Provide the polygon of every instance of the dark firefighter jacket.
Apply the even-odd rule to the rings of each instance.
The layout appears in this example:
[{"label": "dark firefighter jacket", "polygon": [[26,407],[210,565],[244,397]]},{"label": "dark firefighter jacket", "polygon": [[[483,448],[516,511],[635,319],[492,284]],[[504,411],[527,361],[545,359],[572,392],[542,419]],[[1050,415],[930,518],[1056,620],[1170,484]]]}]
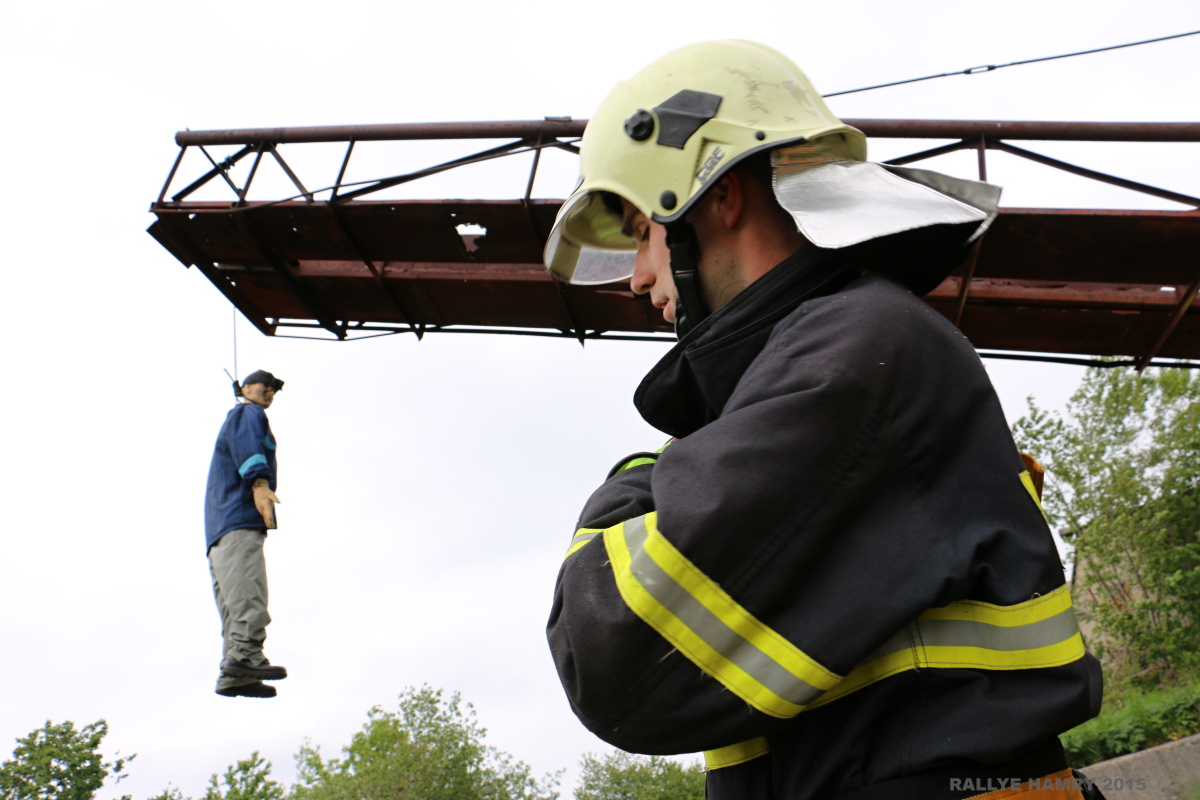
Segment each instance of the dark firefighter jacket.
[{"label": "dark firefighter jacket", "polygon": [[277,473],[276,444],[264,407],[251,403],[241,403],[230,410],[217,438],[208,476],[205,506],[206,552],[228,531],[243,528],[264,528],[264,522],[254,503],[251,487],[255,479],[267,477],[271,491],[275,491]]},{"label": "dark firefighter jacket", "polygon": [[572,709],[592,732],[618,748],[650,755],[707,751],[709,800],[827,800],[856,789],[947,764],[1005,763],[1099,713],[1099,666],[1080,640],[1057,551],[990,383],[973,347],[946,319],[898,284],[810,246],[770,271],[686,336],[646,377],[634,397],[643,418],[678,441],[620,464],[587,503],[558,579],[547,637]]}]

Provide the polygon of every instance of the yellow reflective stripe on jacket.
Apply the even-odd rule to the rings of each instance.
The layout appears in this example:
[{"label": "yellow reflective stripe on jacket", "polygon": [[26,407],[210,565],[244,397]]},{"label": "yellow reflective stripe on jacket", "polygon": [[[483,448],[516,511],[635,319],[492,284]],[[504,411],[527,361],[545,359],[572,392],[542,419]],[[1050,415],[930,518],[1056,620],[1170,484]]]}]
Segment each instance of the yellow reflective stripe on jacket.
[{"label": "yellow reflective stripe on jacket", "polygon": [[638,458],[634,458],[618,467],[613,473],[614,475],[634,467],[647,464],[654,464],[657,458],[639,457]]},{"label": "yellow reflective stripe on jacket", "polygon": [[768,754],[771,749],[765,736],[717,749],[704,752],[705,771],[709,771],[738,765]]},{"label": "yellow reflective stripe on jacket", "polygon": [[701,572],[656,529],[657,514],[653,512],[604,530],[604,541],[620,594],[630,609],[698,666],[761,713],[789,719],[809,707],[825,704],[903,670],[926,668],[968,668],[1008,670],[1061,666],[1081,658],[1085,653],[1066,585],[1019,605],[1003,606],[977,601],[961,601],[925,612],[890,638],[844,679],[827,669],[736,603],[718,584]]},{"label": "yellow reflective stripe on jacket", "polygon": [[[1068,586],[1064,584],[1053,591],[1016,605],[1004,606],[973,600],[958,601],[946,606],[930,609],[920,615],[919,620],[951,620],[976,622],[1003,628],[1023,627],[1059,617],[1073,608]],[[1071,615],[1071,630],[1077,630]]]},{"label": "yellow reflective stripe on jacket", "polygon": [[1035,503],[1045,520],[1049,525],[1049,520],[1042,505],[1041,499],[1035,485],[1031,474],[1026,470],[1020,473],[1019,477],[1023,485]]},{"label": "yellow reflective stripe on jacket", "polygon": [[675,441],[673,437],[652,453],[654,457],[644,456],[635,457],[613,470],[612,475],[614,475],[631,468],[647,464],[654,464],[657,459],[656,457]]},{"label": "yellow reflective stripe on jacket", "polygon": [[702,669],[757,710],[777,718],[792,718],[821,694],[837,685],[840,679],[737,604],[719,585],[701,572],[656,529],[656,511],[605,530],[604,540],[621,596],[630,609]]},{"label": "yellow reflective stripe on jacket", "polygon": [[1059,666],[1073,662],[1084,656],[1085,649],[1073,611],[1068,587],[1064,585],[1046,595],[1012,606],[1002,606],[976,601],[959,601],[944,607],[928,610],[878,648],[833,691],[820,698],[813,706],[823,705],[889,676],[910,669],[937,668],[967,668],[997,670],[1031,669]]},{"label": "yellow reflective stripe on jacket", "polygon": [[574,553],[590,542],[594,538],[602,533],[604,529],[579,529],[573,537],[568,550],[564,556],[564,561]]}]

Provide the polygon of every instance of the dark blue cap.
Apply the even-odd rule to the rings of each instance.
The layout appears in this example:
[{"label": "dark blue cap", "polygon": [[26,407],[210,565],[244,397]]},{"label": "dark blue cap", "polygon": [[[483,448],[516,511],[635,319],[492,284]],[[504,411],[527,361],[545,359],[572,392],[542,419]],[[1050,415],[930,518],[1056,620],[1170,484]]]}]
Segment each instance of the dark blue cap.
[{"label": "dark blue cap", "polygon": [[249,375],[243,380],[242,385],[246,386],[257,383],[271,387],[278,391],[282,390],[284,385],[284,381],[277,379],[272,373],[262,370],[257,370]]}]

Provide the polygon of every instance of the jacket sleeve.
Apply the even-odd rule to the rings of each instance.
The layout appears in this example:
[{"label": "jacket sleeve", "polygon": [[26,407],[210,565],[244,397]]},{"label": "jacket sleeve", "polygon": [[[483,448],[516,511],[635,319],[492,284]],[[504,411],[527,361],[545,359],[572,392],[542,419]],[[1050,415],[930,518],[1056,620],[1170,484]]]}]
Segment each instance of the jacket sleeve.
[{"label": "jacket sleeve", "polygon": [[577,524],[578,529],[603,529],[620,522],[654,510],[651,484],[652,468],[660,453],[640,452],[624,458],[611,469],[604,484],[594,492],[585,505]]},{"label": "jacket sleeve", "polygon": [[576,530],[564,560],[599,536],[608,527],[653,511],[653,500],[650,484],[653,466],[659,453],[641,452],[625,457],[611,469],[604,484],[594,492],[586,504],[576,525]]},{"label": "jacket sleeve", "polygon": [[[924,611],[965,595],[975,549],[987,547],[995,528],[949,523],[942,516],[968,518],[992,489],[1010,498],[1020,468],[1015,449],[999,440],[987,472],[967,475],[985,453],[954,439],[984,409],[994,419],[999,408],[984,375],[958,375],[954,392],[935,378],[939,363],[957,358],[918,331],[909,334],[827,303],[800,323],[781,327],[750,366],[718,418],[672,445],[638,478],[649,481],[649,494],[639,485],[636,502],[614,502],[618,489],[611,479],[588,502],[603,533],[568,556],[560,572],[547,635],[572,707],[587,727],[610,744],[638,753],[671,753],[707,751],[773,733],[831,689],[878,647]],[[939,509],[929,496],[938,472],[984,480],[978,491]],[[1004,475],[1013,487],[987,486],[991,474]],[[1037,508],[1026,498],[1027,514],[1010,524],[1026,523]],[[1048,571],[1043,584],[1062,582]]]},{"label": "jacket sleeve", "polygon": [[248,484],[259,478],[268,478],[273,491],[275,488],[275,477],[271,469],[267,451],[274,448],[274,440],[270,433],[265,412],[259,405],[247,404],[243,408],[236,422],[227,432],[227,443],[239,476]]}]

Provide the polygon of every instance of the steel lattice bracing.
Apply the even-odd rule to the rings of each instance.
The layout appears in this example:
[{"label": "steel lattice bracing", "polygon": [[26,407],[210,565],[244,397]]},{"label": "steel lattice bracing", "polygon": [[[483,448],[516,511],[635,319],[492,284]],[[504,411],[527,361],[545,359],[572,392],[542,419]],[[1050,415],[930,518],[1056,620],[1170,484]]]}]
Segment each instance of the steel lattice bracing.
[{"label": "steel lattice bracing", "polygon": [[[168,199],[175,169],[151,211],[158,217],[149,232],[186,265],[195,265],[264,333],[323,328],[340,338],[383,332],[471,331],[556,335],[582,339],[662,336],[671,332],[645,298],[634,298],[627,286],[577,287],[553,282],[541,266],[541,250],[561,200],[523,198],[497,201],[376,199],[390,186],[481,159],[554,147],[570,150],[583,127],[582,121],[550,120],[543,122],[477,123],[185,132],[176,137],[182,148],[234,143],[245,147]],[[1200,358],[1200,311],[1193,302],[1200,282],[1200,211],[1049,210],[1004,208],[974,256],[926,298],[932,306],[957,323],[978,349],[1125,356],[1144,365],[1154,358]],[[981,173],[985,149],[1005,150],[1062,169],[1197,207],[1200,200],[1172,191],[1142,185],[1061,163],[1007,143],[1012,139],[1200,142],[1200,123],[1141,124],[847,120],[871,136],[959,140],[894,162],[908,163],[953,149],[978,149]],[[502,146],[424,170],[353,187],[308,188],[279,155],[279,144],[345,141],[347,162],[356,140],[509,139]],[[295,198],[264,203],[245,202],[246,190],[228,177],[233,164],[253,158],[248,184],[262,158],[277,159],[296,186]],[[225,180],[236,200],[199,202],[187,199],[200,185]],[[486,234],[461,233],[465,224]]]}]

